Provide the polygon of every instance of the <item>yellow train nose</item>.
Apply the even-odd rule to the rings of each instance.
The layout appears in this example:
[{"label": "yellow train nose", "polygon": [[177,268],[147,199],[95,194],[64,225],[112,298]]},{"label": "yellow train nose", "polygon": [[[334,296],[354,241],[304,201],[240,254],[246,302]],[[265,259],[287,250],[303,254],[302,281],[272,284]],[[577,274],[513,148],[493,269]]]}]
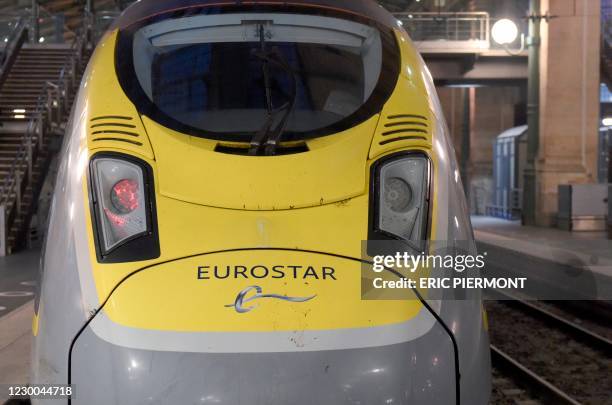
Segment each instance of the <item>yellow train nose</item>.
[{"label": "yellow train nose", "polygon": [[416,300],[396,301],[362,300],[362,262],[357,258],[353,259],[330,254],[284,249],[261,249],[234,250],[193,256],[168,262],[134,272],[115,289],[104,309],[109,319],[121,325],[144,329],[179,331],[240,332],[343,329],[348,328],[364,328],[405,322],[415,316],[422,307]]}]

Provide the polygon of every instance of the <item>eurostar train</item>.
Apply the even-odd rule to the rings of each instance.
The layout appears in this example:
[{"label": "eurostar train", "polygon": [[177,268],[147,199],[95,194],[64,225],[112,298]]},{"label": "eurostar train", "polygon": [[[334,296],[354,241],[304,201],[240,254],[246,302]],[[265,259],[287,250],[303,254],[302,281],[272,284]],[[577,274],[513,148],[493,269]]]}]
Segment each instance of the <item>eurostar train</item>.
[{"label": "eurostar train", "polygon": [[32,398],[32,403],[107,404],[293,404],[487,404],[490,390],[490,367],[486,318],[480,299],[444,300],[420,289],[413,299],[380,299],[363,291],[365,269],[371,261],[367,241],[391,241],[416,251],[430,249],[429,241],[472,241],[473,237],[457,166],[431,76],[400,23],[375,2],[363,0],[163,0],[141,0],[126,10],[99,42],[86,71],[66,133],[42,262],[33,326],[32,384],[71,384],[74,394],[67,400]]}]

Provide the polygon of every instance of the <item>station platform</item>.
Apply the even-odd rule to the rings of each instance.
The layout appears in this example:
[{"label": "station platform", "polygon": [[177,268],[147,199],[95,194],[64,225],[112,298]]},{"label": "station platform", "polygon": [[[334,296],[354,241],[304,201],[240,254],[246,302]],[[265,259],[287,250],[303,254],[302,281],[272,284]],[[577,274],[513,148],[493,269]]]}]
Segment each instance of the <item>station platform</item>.
[{"label": "station platform", "polygon": [[[39,263],[40,251],[36,249],[18,253],[10,256],[0,258],[0,384],[21,384],[29,382],[30,347],[32,338],[31,329],[34,304],[33,300],[36,288],[36,281]],[[7,392],[0,392],[0,405],[8,399]]]},{"label": "station platform", "polygon": [[487,252],[488,269],[499,276],[525,276],[538,285],[535,298],[557,300],[612,300],[612,240],[608,240],[606,232],[571,232],[553,228],[522,226],[520,221],[511,221],[487,216],[472,216],[472,222],[475,236],[480,252]]},{"label": "station platform", "polygon": [[[30,352],[32,337],[31,327],[34,310],[34,301],[30,300],[29,302],[14,310],[8,314],[0,318],[0,385],[7,384],[23,384],[29,382]],[[9,399],[7,392],[0,392],[0,405]]]},{"label": "station platform", "polygon": [[40,249],[34,249],[21,252],[5,257],[0,257],[0,317],[21,306],[25,303],[33,299],[36,289],[36,281],[39,269],[40,253]]}]

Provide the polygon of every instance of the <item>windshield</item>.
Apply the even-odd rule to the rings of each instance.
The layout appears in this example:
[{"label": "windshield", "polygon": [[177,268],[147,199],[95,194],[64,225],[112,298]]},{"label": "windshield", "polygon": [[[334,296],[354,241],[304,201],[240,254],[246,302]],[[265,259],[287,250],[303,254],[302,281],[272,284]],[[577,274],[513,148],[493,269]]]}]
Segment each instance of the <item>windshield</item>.
[{"label": "windshield", "polygon": [[284,140],[296,140],[325,135],[347,129],[368,118],[378,111],[391,93],[397,79],[399,60],[393,33],[382,30],[374,24],[329,16],[281,13],[199,14],[176,18],[160,18],[131,27],[121,33],[117,51],[117,70],[123,87],[142,113],[175,130],[213,139],[249,142],[268,128],[275,127]]}]

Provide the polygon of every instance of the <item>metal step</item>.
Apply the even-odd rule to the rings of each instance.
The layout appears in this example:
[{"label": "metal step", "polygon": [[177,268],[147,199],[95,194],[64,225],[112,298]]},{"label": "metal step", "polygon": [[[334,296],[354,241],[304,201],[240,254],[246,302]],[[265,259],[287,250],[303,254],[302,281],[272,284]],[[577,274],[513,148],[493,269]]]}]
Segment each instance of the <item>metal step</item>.
[{"label": "metal step", "polygon": [[9,82],[23,80],[38,81],[53,80],[57,79],[61,71],[61,70],[51,74],[47,73],[35,73],[15,72],[8,75],[7,81]]},{"label": "metal step", "polygon": [[63,57],[47,57],[43,56],[35,57],[24,57],[16,59],[15,64],[22,64],[29,65],[41,63],[41,62],[48,63],[52,66],[56,66],[64,64],[68,60],[69,56],[69,55]]},{"label": "metal step", "polygon": [[6,97],[0,92],[0,105],[10,106],[12,104],[35,104],[38,98],[34,95],[22,96],[20,97],[16,95],[12,97],[6,96]]},{"label": "metal step", "polygon": [[[28,99],[21,99],[17,100],[17,99],[12,100],[0,101],[0,105],[2,109],[1,114],[8,114],[13,113],[13,108],[18,109],[26,109],[28,113],[33,111],[38,102],[38,97],[34,98]],[[0,93],[0,100],[2,99],[2,95]]]},{"label": "metal step", "polygon": [[12,86],[7,89],[6,84],[0,91],[0,97],[7,97],[16,98],[22,96],[26,98],[30,98],[34,96],[32,88],[25,88],[23,89],[16,86]]},{"label": "metal step", "polygon": [[32,66],[25,67],[21,66],[13,66],[13,73],[17,72],[28,74],[38,74],[55,75],[62,70],[63,66],[54,67],[50,67],[46,66],[43,68],[39,68]]},{"label": "metal step", "polygon": [[0,136],[0,145],[4,145],[8,146],[17,142],[21,142],[20,141],[22,138],[22,136],[4,136],[3,134],[1,135]]},{"label": "metal step", "polygon": [[33,48],[29,47],[25,47],[20,50],[20,55],[28,55],[26,56],[39,55],[58,56],[67,55],[74,52],[70,49],[63,49],[45,48],[41,47]]},{"label": "metal step", "polygon": [[66,65],[68,61],[68,58],[64,58],[60,60],[54,61],[50,61],[44,58],[42,58],[39,60],[26,61],[22,60],[18,61],[12,66],[18,66],[22,68],[29,69],[36,67],[52,69],[60,69]]},{"label": "metal step", "polygon": [[2,89],[2,91],[0,91],[0,95],[15,96],[22,94],[22,92],[28,96],[30,96],[33,91],[35,91],[30,88],[28,88],[22,89],[21,87],[11,86],[11,85],[7,83]]},{"label": "metal step", "polygon": [[[19,78],[19,79],[14,78],[10,79],[10,77],[2,88],[14,89],[18,90],[21,88],[30,88],[34,86],[39,86],[49,80],[41,79],[31,80],[23,79]],[[56,79],[57,77],[49,78],[50,79]]]},{"label": "metal step", "polygon": [[13,80],[18,81],[30,78],[37,81],[43,81],[46,79],[57,79],[61,70],[60,68],[57,72],[49,74],[49,73],[24,74],[24,73],[16,72],[10,73],[7,77],[7,81],[4,83],[9,84]]},{"label": "metal step", "polygon": [[[34,62],[25,66],[17,66],[12,69],[9,73],[9,75],[13,73],[19,72],[24,70],[26,71],[30,71],[37,74],[44,73],[47,71],[53,72],[57,71],[61,71],[66,64],[67,63],[59,63],[56,65],[49,65],[44,61],[40,61],[38,62]],[[43,66],[35,66],[37,65],[44,65],[44,70],[41,71],[40,68],[43,68]],[[33,71],[35,68],[39,68],[39,70]]]}]

